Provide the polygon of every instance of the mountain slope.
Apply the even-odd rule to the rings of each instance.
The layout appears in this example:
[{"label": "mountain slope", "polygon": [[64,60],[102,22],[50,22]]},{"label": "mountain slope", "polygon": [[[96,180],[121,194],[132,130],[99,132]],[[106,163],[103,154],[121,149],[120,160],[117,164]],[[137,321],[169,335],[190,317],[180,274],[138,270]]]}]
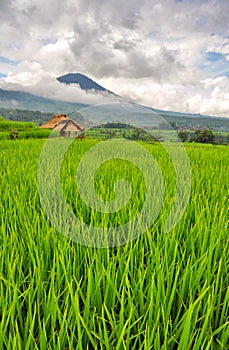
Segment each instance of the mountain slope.
[{"label": "mountain slope", "polygon": [[63,113],[70,113],[75,111],[81,108],[87,106],[79,103],[73,103],[56,100],[49,99],[45,98],[21,91],[7,90],[0,89],[0,108],[14,108],[32,110],[38,110],[42,112]]},{"label": "mountain slope", "polygon": [[114,94],[112,92],[106,89],[91,79],[84,75],[79,73],[71,73],[64,75],[57,78],[58,81],[62,83],[69,84],[78,84],[82,90],[94,90],[98,92],[108,92],[112,94]]}]

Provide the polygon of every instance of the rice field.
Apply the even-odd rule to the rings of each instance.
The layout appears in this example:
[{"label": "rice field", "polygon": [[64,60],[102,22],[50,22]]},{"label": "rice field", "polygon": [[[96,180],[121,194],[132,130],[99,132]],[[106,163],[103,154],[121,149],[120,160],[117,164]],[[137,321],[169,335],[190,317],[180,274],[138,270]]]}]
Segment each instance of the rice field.
[{"label": "rice field", "polygon": [[[163,225],[175,195],[175,176],[173,167],[160,144],[148,144],[144,145],[155,157],[163,173],[166,191],[163,208],[151,228],[134,240],[124,245],[101,249],[80,245],[66,238],[52,227],[41,206],[37,185],[37,169],[44,140],[0,141],[0,297],[0,349],[26,350],[31,349],[70,349],[83,350],[92,349],[143,350],[154,349],[202,350],[229,349],[229,283],[228,196],[228,176],[229,150],[227,146],[187,144],[186,148],[192,169],[192,183],[191,196],[185,212],[177,226],[167,233],[163,233]],[[104,224],[116,226],[118,222],[124,223],[139,210],[144,200],[144,186],[141,173],[131,164],[122,160],[113,160],[114,165],[107,162],[95,176],[97,191],[102,198],[110,200],[114,195],[112,191],[115,181],[123,176],[133,185],[131,204],[117,214],[104,216],[89,209],[79,197],[74,177],[79,159],[97,141],[86,140],[74,142],[63,161],[61,173],[61,184],[65,198],[76,215],[86,222],[98,226]]]}]

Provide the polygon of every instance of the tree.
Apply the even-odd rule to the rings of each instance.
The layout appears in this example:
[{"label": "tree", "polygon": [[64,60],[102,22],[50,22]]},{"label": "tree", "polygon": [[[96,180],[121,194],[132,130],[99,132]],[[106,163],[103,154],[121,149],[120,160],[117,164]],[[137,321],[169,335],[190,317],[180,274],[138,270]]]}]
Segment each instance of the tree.
[{"label": "tree", "polygon": [[179,131],[178,134],[179,137],[182,142],[184,142],[188,141],[188,133],[185,131]]},{"label": "tree", "polygon": [[211,130],[206,129],[204,130],[197,130],[195,133],[195,142],[202,143],[210,143],[214,144],[215,142],[215,136]]},{"label": "tree", "polygon": [[172,121],[169,121],[169,123],[174,130],[178,130],[176,129],[178,128],[176,122]]}]

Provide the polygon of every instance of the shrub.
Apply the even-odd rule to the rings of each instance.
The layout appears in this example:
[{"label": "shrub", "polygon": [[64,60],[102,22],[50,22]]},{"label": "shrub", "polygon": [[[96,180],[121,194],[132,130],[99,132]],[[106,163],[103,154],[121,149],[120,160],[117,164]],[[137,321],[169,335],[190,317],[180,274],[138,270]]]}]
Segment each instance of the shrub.
[{"label": "shrub", "polygon": [[205,130],[197,130],[195,133],[195,142],[200,143],[210,143],[214,144],[215,142],[215,136],[211,130],[207,130],[207,129]]},{"label": "shrub", "polygon": [[189,136],[188,132],[184,131],[179,131],[178,134],[179,137],[182,142],[187,142],[189,138]]}]

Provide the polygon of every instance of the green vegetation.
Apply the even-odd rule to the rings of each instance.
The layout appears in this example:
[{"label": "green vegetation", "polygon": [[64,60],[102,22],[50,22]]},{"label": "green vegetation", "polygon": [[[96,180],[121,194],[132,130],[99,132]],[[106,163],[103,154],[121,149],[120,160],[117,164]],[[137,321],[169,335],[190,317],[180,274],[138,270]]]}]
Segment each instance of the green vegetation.
[{"label": "green vegetation", "polygon": [[25,131],[33,129],[37,129],[38,127],[32,122],[18,122],[7,120],[5,120],[3,116],[0,115],[0,132],[4,132],[13,130],[14,131]]},{"label": "green vegetation", "polygon": [[5,121],[1,115],[0,117],[0,140],[15,139],[39,138],[46,138],[50,135],[50,130],[44,129],[42,129],[31,122],[18,122],[6,120]]},{"label": "green vegetation", "polygon": [[4,118],[4,119],[13,121],[30,122],[40,125],[49,119],[55,114],[53,113],[48,113],[37,111],[28,110],[14,109],[0,108],[0,113]]},{"label": "green vegetation", "polygon": [[49,129],[45,129],[38,128],[28,131],[21,131],[18,135],[18,139],[30,139],[30,138],[34,139],[39,138],[37,139],[44,138],[48,138],[50,134],[51,131]]},{"label": "green vegetation", "polygon": [[198,143],[210,143],[214,144],[216,141],[215,137],[212,131],[210,130],[197,130],[195,133],[195,141]]},{"label": "green vegetation", "polygon": [[[115,126],[110,123],[108,126],[103,126],[89,129],[84,132],[84,135],[88,138],[106,139],[118,137],[125,138],[131,140],[138,140],[145,141],[153,143],[157,141],[166,142],[174,141],[174,133],[169,130],[150,130],[149,133],[137,128],[126,125]],[[201,129],[195,131],[177,130],[177,134],[182,142],[190,142],[229,145],[229,133],[218,132],[214,132],[210,130],[206,129]],[[154,136],[150,135],[151,132]]]},{"label": "green vegetation", "polygon": [[229,133],[218,132],[214,132],[210,130],[206,129],[202,129],[202,130],[191,131],[187,131],[181,130],[183,131],[178,131],[178,135],[181,141],[184,142],[209,143],[212,144],[217,144],[228,145],[229,143]]},{"label": "green vegetation", "polygon": [[12,130],[21,131],[29,130],[37,128],[34,123],[30,122],[14,122],[5,120],[1,120],[0,123],[0,132],[3,131],[8,131]]},{"label": "green vegetation", "polygon": [[90,129],[87,129],[84,133],[85,136],[91,138],[102,139],[119,138],[123,138],[131,140],[138,140],[151,142],[155,142],[156,140],[151,134],[139,128],[130,125],[118,123],[117,124],[113,123],[108,123],[99,127],[95,127]]},{"label": "green vegetation", "polygon": [[[88,349],[171,350],[228,349],[229,275],[227,204],[227,187],[226,180],[229,159],[227,146],[187,144],[192,170],[192,191],[190,201],[183,217],[177,226],[170,233],[163,233],[163,226],[175,193],[175,176],[173,167],[160,144],[144,144],[158,162],[163,172],[166,190],[165,203],[159,217],[151,228],[135,240],[124,246],[107,249],[98,249],[81,246],[67,239],[51,227],[41,207],[36,183],[38,159],[45,140],[24,140],[16,142],[1,140],[0,207],[0,349],[69,349],[84,350]],[[72,210],[94,224],[101,224],[101,217],[77,201],[78,196],[75,181],[76,162],[96,141],[74,141],[63,162],[61,178],[64,195]],[[103,165],[96,175],[97,189],[101,196],[112,196],[112,184],[122,176],[129,179],[134,187],[133,214],[142,205],[144,186],[140,186],[142,179],[141,174],[128,162],[113,160]],[[129,207],[129,213],[121,210],[118,219],[125,223],[132,211]]]}]

